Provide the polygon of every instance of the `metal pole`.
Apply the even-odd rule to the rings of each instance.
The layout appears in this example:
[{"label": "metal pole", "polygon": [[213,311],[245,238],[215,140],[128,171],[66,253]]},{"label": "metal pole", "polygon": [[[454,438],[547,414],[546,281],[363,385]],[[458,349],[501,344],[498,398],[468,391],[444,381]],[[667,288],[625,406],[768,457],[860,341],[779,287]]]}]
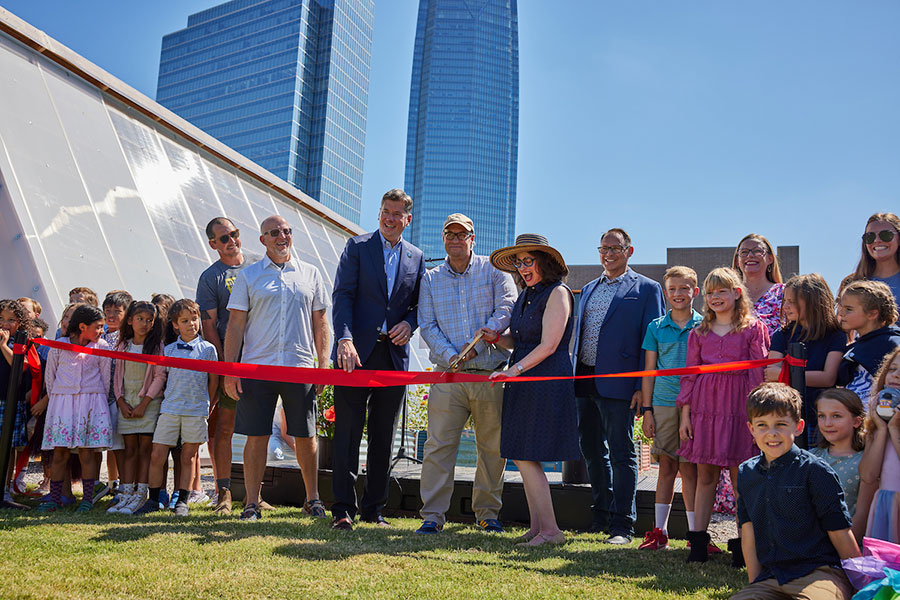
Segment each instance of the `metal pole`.
[{"label": "metal pole", "polygon": [[[4,403],[3,421],[0,430],[0,468],[4,487],[8,484],[6,479],[12,456],[12,436],[15,420],[17,404],[20,400],[19,393],[25,358],[24,354],[14,354],[12,361],[9,382]],[[24,345],[28,339],[25,331],[18,331],[14,338],[14,344]],[[27,508],[22,504],[0,501],[0,508]]]},{"label": "metal pole", "polygon": [[[799,366],[789,366],[790,380],[790,385],[800,393],[801,397],[805,397],[806,386],[805,381],[805,367]],[[805,344],[801,342],[794,342],[789,345],[788,355],[794,358],[800,359],[805,361],[807,358],[807,349]],[[803,432],[796,440],[797,445],[804,449],[808,449],[808,434],[805,427]],[[806,419],[807,414],[809,414],[809,407],[805,406],[805,398],[802,418]]]}]

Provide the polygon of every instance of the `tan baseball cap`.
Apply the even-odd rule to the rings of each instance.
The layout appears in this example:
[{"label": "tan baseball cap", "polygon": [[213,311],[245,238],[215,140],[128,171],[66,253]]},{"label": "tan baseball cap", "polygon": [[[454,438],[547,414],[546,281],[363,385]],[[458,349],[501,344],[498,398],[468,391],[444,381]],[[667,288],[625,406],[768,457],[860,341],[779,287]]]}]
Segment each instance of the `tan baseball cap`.
[{"label": "tan baseball cap", "polygon": [[469,233],[474,233],[474,225],[471,219],[461,213],[455,213],[448,216],[443,226],[444,231],[450,224],[458,224],[464,227]]}]

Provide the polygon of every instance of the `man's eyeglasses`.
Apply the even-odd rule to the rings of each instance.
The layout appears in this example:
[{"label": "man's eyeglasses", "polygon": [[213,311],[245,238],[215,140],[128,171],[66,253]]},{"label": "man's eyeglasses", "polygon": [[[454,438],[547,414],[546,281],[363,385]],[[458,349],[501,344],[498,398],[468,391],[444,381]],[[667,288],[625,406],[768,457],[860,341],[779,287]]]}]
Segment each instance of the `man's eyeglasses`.
[{"label": "man's eyeglasses", "polygon": [[451,240],[465,241],[474,235],[469,232],[458,232],[444,231],[443,235],[446,240],[453,241]]},{"label": "man's eyeglasses", "polygon": [[520,269],[524,267],[530,267],[534,264],[535,260],[533,257],[528,257],[521,259],[514,259],[513,264],[516,269]]},{"label": "man's eyeglasses", "polygon": [[868,232],[862,235],[862,239],[865,244],[871,244],[876,241],[876,237],[882,241],[887,242],[891,242],[894,238],[896,233],[892,230],[884,230],[877,232]]},{"label": "man's eyeglasses", "polygon": [[265,232],[273,238],[277,238],[282,234],[286,237],[292,236],[292,228],[276,228]]},{"label": "man's eyeglasses", "polygon": [[597,249],[601,255],[609,254],[613,255],[617,255],[624,252],[627,248],[620,246],[602,246]]},{"label": "man's eyeglasses", "polygon": [[755,249],[743,249],[738,252],[738,256],[742,258],[747,258],[751,256],[758,258],[762,258],[768,253],[766,249],[762,248]]},{"label": "man's eyeglasses", "polygon": [[239,238],[240,234],[239,229],[235,229],[227,234],[222,235],[217,238],[210,238],[215,239],[219,241],[220,243],[225,244],[231,239],[236,240]]}]

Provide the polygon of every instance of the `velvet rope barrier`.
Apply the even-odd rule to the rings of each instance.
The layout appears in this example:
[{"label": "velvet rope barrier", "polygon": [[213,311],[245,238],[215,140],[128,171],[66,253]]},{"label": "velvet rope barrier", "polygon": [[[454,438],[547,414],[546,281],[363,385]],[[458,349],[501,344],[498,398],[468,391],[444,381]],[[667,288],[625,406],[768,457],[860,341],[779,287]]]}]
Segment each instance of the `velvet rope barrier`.
[{"label": "velvet rope barrier", "polygon": [[98,349],[35,337],[32,343],[56,349],[148,364],[203,372],[224,376],[282,382],[333,385],[353,387],[381,387],[422,384],[459,383],[495,383],[506,382],[511,383],[574,379],[687,375],[736,371],[760,368],[779,363],[794,364],[797,359],[790,358],[750,360],[670,369],[638,371],[598,375],[538,377],[521,376],[499,380],[489,380],[488,376],[465,373],[449,373],[430,371],[396,371],[355,369],[351,374],[340,369],[291,367],[222,362],[139,354]]}]

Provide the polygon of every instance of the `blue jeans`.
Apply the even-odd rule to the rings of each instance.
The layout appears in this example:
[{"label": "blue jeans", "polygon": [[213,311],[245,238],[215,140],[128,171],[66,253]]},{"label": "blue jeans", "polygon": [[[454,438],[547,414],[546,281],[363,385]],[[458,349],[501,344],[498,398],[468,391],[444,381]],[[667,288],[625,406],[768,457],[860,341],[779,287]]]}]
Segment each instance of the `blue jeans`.
[{"label": "blue jeans", "polygon": [[636,513],[635,499],[638,468],[633,438],[634,414],[629,400],[594,397],[577,397],[579,442],[585,459],[593,495],[592,511],[594,524],[603,527],[608,526],[611,535],[633,536]]}]

